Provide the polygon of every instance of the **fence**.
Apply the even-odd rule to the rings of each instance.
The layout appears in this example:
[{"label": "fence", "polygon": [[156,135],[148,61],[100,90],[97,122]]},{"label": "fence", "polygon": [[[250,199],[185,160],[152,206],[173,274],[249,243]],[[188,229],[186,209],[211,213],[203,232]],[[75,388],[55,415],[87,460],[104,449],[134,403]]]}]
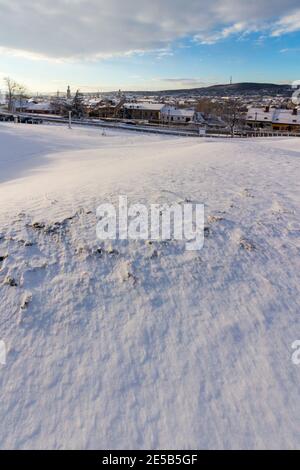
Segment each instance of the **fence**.
[{"label": "fence", "polygon": [[[71,121],[75,125],[99,127],[99,128],[116,129],[131,131],[180,136],[191,137],[199,137],[232,138],[232,136],[228,130],[208,128],[205,133],[201,133],[198,128],[179,128],[163,125],[128,123],[120,121],[112,120],[111,121],[90,119],[75,119]],[[68,124],[69,120],[65,118],[51,115],[32,114],[22,113],[14,114],[2,112],[0,117],[9,118],[13,121],[17,116],[20,120],[25,119],[35,120],[45,122],[64,123]],[[234,137],[241,138],[279,137],[300,137],[300,133],[265,131],[261,130],[257,131],[239,130],[234,133]]]}]

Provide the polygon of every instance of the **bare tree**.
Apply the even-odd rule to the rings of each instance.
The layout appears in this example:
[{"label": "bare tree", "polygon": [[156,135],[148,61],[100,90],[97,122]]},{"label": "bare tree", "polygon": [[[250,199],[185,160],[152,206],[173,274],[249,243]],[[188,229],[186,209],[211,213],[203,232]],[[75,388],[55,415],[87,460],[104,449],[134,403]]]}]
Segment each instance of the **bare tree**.
[{"label": "bare tree", "polygon": [[222,113],[222,118],[224,122],[228,125],[230,131],[231,137],[234,137],[235,131],[237,127],[243,123],[244,119],[244,108],[240,100],[237,98],[235,99],[231,99],[226,102],[223,106]]},{"label": "bare tree", "polygon": [[4,80],[5,83],[7,88],[7,93],[8,109],[9,111],[13,111],[15,102],[18,98],[20,105],[22,101],[26,96],[26,88],[9,77],[5,77]]},{"label": "bare tree", "polygon": [[223,103],[215,101],[213,101],[209,98],[205,98],[200,98],[197,103],[196,110],[196,111],[201,112],[207,115],[211,115],[218,116],[222,115]]},{"label": "bare tree", "polygon": [[13,106],[13,99],[15,91],[16,86],[16,82],[9,77],[5,77],[4,80],[5,83],[7,88],[7,96],[8,106],[8,110],[11,111]]}]

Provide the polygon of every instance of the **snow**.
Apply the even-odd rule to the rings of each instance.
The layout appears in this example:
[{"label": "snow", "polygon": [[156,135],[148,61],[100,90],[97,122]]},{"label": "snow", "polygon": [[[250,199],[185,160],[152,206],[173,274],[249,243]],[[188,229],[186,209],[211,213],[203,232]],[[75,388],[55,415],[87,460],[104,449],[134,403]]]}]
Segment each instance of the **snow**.
[{"label": "snow", "polygon": [[[7,348],[6,365],[0,365],[0,448],[5,449],[161,449],[290,449],[299,447],[299,370],[292,362],[292,343],[299,338],[299,139],[214,140],[151,135],[109,130],[103,135],[99,129],[55,126],[35,126],[0,123],[0,293],[0,340],[4,340]],[[182,242],[102,242],[96,239],[96,207],[103,202],[117,202],[118,195],[127,195],[131,202],[152,203],[192,201],[206,204],[206,229],[205,247],[199,252],[187,252]]]},{"label": "snow", "polygon": [[300,124],[300,115],[298,110],[298,114],[293,114],[293,110],[289,110],[272,108],[271,107],[269,111],[265,111],[265,109],[259,108],[251,108],[248,110],[247,119],[249,121],[257,121],[261,122],[263,121],[270,122],[274,124]]},{"label": "snow", "polygon": [[51,112],[53,111],[52,106],[50,102],[40,102],[38,103],[32,103],[27,106],[26,110],[29,111],[33,112],[37,112],[37,113],[41,111]]},{"label": "snow", "polygon": [[178,109],[174,107],[170,106],[166,106],[163,111],[163,115],[165,116],[169,116],[169,115],[173,116],[186,118],[187,117],[192,119],[194,117],[195,113],[195,111],[191,109]]},{"label": "snow", "polygon": [[138,103],[124,103],[123,107],[127,109],[134,109],[145,110],[160,111],[166,106],[162,103],[152,103],[144,102],[140,102]]}]

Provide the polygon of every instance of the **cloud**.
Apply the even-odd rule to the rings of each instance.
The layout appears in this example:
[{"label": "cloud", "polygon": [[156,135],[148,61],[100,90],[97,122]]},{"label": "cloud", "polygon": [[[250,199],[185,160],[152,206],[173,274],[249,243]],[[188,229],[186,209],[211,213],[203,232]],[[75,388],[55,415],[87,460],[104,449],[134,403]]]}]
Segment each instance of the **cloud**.
[{"label": "cloud", "polygon": [[300,52],[300,47],[296,47],[294,48],[285,48],[280,50],[280,53],[298,52]]},{"label": "cloud", "polygon": [[170,83],[174,82],[187,83],[187,84],[194,83],[203,83],[205,82],[201,82],[201,79],[195,78],[160,78],[159,80],[166,82],[170,82]]},{"label": "cloud", "polygon": [[274,30],[271,35],[275,37],[284,34],[295,32],[300,30],[300,10],[293,12],[293,14],[284,16],[281,20],[277,22]]},{"label": "cloud", "polygon": [[49,57],[43,54],[24,50],[20,49],[16,49],[5,47],[0,46],[0,54],[3,55],[28,59],[35,61],[49,61],[49,60],[53,62],[58,63],[62,62],[62,59],[51,57]]},{"label": "cloud", "polygon": [[203,87],[211,85],[214,81],[215,80],[209,81],[205,81],[201,78],[154,78],[153,81],[161,83],[164,86],[174,88],[192,88]]},{"label": "cloud", "polygon": [[203,32],[198,34],[194,36],[194,40],[203,44],[213,44],[223,39],[225,39],[232,35],[237,34],[245,34],[251,31],[245,22],[239,22],[241,23],[236,23],[228,27],[225,27],[223,30],[215,32]]},{"label": "cloud", "polygon": [[271,0],[247,0],[215,0],[211,2],[203,0],[159,0],[77,0],[0,0],[1,21],[0,36],[0,49],[6,54],[38,60],[95,60],[123,55],[141,54],[157,50],[157,58],[173,54],[170,45],[187,37],[208,45],[234,35],[242,36],[250,32],[271,28],[273,37],[300,29],[299,0]]}]

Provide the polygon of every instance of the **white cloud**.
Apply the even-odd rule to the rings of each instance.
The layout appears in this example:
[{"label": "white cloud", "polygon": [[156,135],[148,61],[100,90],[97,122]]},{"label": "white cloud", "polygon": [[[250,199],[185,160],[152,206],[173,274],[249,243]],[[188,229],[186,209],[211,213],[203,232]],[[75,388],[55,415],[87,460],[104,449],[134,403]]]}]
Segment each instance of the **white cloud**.
[{"label": "white cloud", "polygon": [[245,22],[239,22],[241,23],[236,23],[228,27],[225,27],[223,30],[215,32],[203,32],[198,34],[194,36],[194,40],[203,44],[213,44],[223,39],[225,39],[232,35],[237,34],[244,34],[249,32],[249,28]]},{"label": "white cloud", "polygon": [[162,87],[166,89],[181,88],[192,88],[209,86],[210,85],[217,82],[216,77],[210,79],[204,80],[202,79],[204,78],[153,78],[153,82],[159,83],[159,87],[161,88]]},{"label": "white cloud", "polygon": [[0,46],[0,54],[3,55],[28,59],[35,61],[50,61],[58,63],[63,61],[62,60],[62,59],[52,57],[48,57],[48,56],[43,54],[24,50],[20,49],[16,49],[5,47]]},{"label": "white cloud", "polygon": [[149,51],[157,51],[157,57],[173,54],[169,45],[186,37],[193,37],[201,43],[213,43],[234,35],[243,35],[266,27],[273,31],[274,36],[293,31],[300,28],[299,0],[271,0],[247,0],[215,0],[211,2],[203,0],[132,0],[35,0],[0,0],[1,21],[0,36],[0,49],[5,53],[40,60],[48,59],[53,60],[94,60],[122,55],[142,54]]},{"label": "white cloud", "polygon": [[280,53],[287,53],[292,52],[292,53],[296,52],[300,52],[300,47],[297,47],[293,48],[285,48],[280,50]]},{"label": "white cloud", "polygon": [[281,20],[276,23],[275,28],[272,33],[272,36],[279,36],[283,34],[291,33],[300,30],[300,10],[296,10],[293,14],[284,16]]}]

